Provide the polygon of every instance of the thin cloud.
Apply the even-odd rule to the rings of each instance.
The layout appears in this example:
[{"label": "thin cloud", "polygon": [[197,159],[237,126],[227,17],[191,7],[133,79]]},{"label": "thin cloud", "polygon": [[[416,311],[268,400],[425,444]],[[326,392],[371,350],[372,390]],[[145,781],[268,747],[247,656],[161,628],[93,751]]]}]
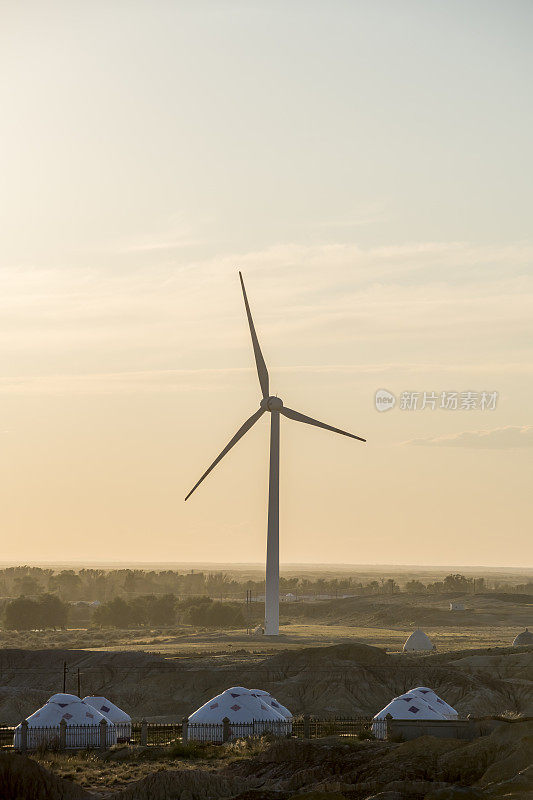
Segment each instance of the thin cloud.
[{"label": "thin cloud", "polygon": [[198,244],[198,240],[191,237],[187,237],[174,239],[153,241],[149,241],[134,243],[117,248],[117,252],[124,253],[147,252],[160,251],[164,250],[169,251],[194,246]]},{"label": "thin cloud", "polygon": [[[255,377],[255,367],[228,366],[169,369],[156,369],[104,372],[69,373],[40,375],[35,374],[0,376],[0,394],[74,394],[149,393],[201,391],[220,391],[225,385],[235,389],[235,384],[228,382],[240,375]],[[405,363],[400,362],[387,364],[338,364],[284,365],[275,369],[275,374],[295,374],[353,376],[361,377],[382,374],[417,374],[457,372],[476,373],[533,373],[533,364],[490,364],[485,367],[478,364],[448,365]],[[408,441],[403,444],[447,444],[450,437],[434,437],[434,439]]]},{"label": "thin cloud", "polygon": [[[190,260],[185,252],[169,254],[163,250],[190,234],[178,220],[165,230],[124,244],[133,250],[114,268],[104,265],[72,269],[13,266],[0,271],[1,358],[38,364],[37,375],[41,375],[50,353],[55,369],[66,372],[92,370],[95,352],[103,368],[124,364],[141,370],[162,364],[234,366],[243,364],[242,350],[249,347],[236,271],[239,266],[248,280],[255,321],[268,352],[283,351],[285,358],[271,362],[290,367],[308,354],[326,363],[300,367],[302,371],[360,373],[360,365],[351,363],[351,354],[366,353],[369,370],[386,371],[389,352],[397,354],[400,360],[389,368],[399,370],[409,362],[421,364],[404,368],[412,372],[421,371],[431,349],[430,369],[443,362],[450,371],[528,372],[533,361],[530,341],[533,280],[524,268],[533,261],[533,244],[489,248],[458,242],[416,242],[395,247],[364,248],[345,244],[314,245],[282,244],[259,250]],[[152,252],[151,264],[139,263],[134,255],[137,247]],[[158,263],[156,250],[164,252],[165,263]],[[507,352],[513,353],[515,364],[506,361]],[[337,364],[327,363],[335,354]]]},{"label": "thin cloud", "polygon": [[421,437],[404,443],[410,445],[456,447],[462,447],[480,449],[504,449],[533,447],[533,424],[524,426],[508,426],[491,430],[471,431],[465,431],[449,435],[433,437]]}]

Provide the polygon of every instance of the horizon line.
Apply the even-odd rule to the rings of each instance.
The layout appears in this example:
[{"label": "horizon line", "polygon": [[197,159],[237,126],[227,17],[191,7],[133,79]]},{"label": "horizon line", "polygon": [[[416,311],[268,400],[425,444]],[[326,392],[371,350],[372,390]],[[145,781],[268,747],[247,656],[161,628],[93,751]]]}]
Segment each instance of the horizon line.
[{"label": "horizon line", "polygon": [[[43,565],[99,566],[104,567],[120,566],[125,567],[137,566],[166,568],[179,567],[214,567],[230,569],[245,568],[255,568],[264,572],[264,562],[185,561],[130,561],[112,560],[56,559],[25,560],[0,560],[0,569],[6,567],[37,567]],[[533,566],[465,564],[392,564],[388,563],[342,564],[335,562],[324,562],[280,562],[280,568],[307,568],[327,570],[335,568],[340,571],[368,568],[377,569],[432,569],[436,570],[459,569],[469,570],[480,569],[497,571],[506,570],[514,570],[526,572],[533,571]]]}]

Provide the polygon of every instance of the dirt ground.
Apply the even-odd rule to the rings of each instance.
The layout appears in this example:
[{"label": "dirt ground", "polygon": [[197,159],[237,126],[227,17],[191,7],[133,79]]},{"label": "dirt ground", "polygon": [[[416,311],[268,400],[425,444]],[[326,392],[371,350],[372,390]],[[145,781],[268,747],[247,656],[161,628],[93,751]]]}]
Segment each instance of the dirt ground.
[{"label": "dirt ground", "polygon": [[527,626],[533,629],[533,596],[510,594],[467,595],[452,598],[464,603],[465,611],[449,611],[450,597],[422,595],[363,596],[312,603],[285,603],[281,605],[281,635],[277,638],[248,636],[244,630],[208,631],[184,625],[175,628],[155,630],[73,629],[62,631],[28,632],[0,631],[0,648],[44,649],[53,648],[104,651],[118,650],[155,652],[167,655],[198,652],[218,653],[237,648],[254,652],[271,653],[278,649],[296,648],[319,645],[325,646],[347,641],[357,641],[385,648],[390,652],[399,651],[410,632],[416,627],[422,627],[440,652],[483,647],[503,647],[511,645],[516,635]]},{"label": "dirt ground", "polygon": [[[283,609],[280,638],[247,636],[243,631],[209,631],[189,627],[127,631],[83,629],[41,633],[0,632],[0,723],[16,724],[62,688],[63,662],[68,662],[67,691],[75,692],[79,667],[82,694],[106,695],[138,720],[177,722],[222,690],[235,684],[268,689],[296,714],[307,713],[322,717],[372,715],[394,697],[416,685],[430,685],[463,715],[505,714],[509,717],[533,716],[533,647],[513,648],[510,643],[525,626],[533,627],[531,597],[486,595],[465,598],[465,612],[450,612],[446,598],[393,596],[389,597],[356,597]],[[525,799],[533,797],[533,779],[527,767],[533,760],[533,732],[522,724],[494,737],[483,737],[482,744],[431,740],[403,743],[343,741],[286,742],[281,746],[265,741],[242,743],[215,754],[185,752],[177,747],[107,753],[41,754],[30,759],[0,757],[0,797],[35,800],[109,798],[116,800],[207,800],[212,797],[240,800],[469,800]],[[422,626],[437,648],[433,653],[402,654],[402,644],[416,625]]]},{"label": "dirt ground", "polygon": [[373,715],[393,698],[414,686],[430,685],[462,714],[486,715],[488,708],[494,713],[533,713],[533,648],[480,648],[418,654],[389,653],[382,649],[352,640],[334,645],[324,642],[314,647],[283,647],[281,642],[274,652],[252,651],[236,646],[217,651],[212,648],[176,651],[164,654],[138,651],[50,650],[4,650],[0,652],[0,718],[4,724],[16,724],[43,704],[50,695],[62,688],[63,662],[68,663],[67,690],[76,692],[77,669],[80,669],[82,693],[107,696],[137,719],[166,722],[180,721],[212,697],[230,686],[240,685],[267,689],[295,714],[309,713],[324,717]]}]

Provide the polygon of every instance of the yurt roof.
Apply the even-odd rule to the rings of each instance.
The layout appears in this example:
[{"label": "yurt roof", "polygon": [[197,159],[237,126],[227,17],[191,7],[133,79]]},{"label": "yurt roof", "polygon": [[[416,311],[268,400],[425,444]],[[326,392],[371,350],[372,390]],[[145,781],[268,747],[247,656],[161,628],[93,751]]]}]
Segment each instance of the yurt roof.
[{"label": "yurt roof", "polygon": [[440,697],[439,697],[435,691],[428,687],[417,687],[409,690],[405,695],[413,695],[422,697],[427,702],[446,716],[453,717],[457,717],[458,713],[455,709]]},{"label": "yurt roof", "polygon": [[446,718],[446,716],[424,700],[418,695],[409,694],[395,698],[386,706],[374,716],[374,719],[384,719],[389,714],[395,719],[426,719],[441,720]]},{"label": "yurt roof", "polygon": [[231,723],[250,722],[257,720],[281,721],[285,719],[282,715],[260,698],[253,696],[249,690],[242,687],[233,687],[214,697],[189,716],[189,722],[196,723],[221,723],[226,716]]},{"label": "yurt roof", "polygon": [[66,693],[58,693],[53,695],[48,699],[47,703],[67,704],[71,702],[76,702],[81,701],[79,697],[75,695]]},{"label": "yurt roof", "polygon": [[517,635],[513,642],[513,646],[529,645],[533,644],[533,633],[528,630],[526,627],[525,630]]},{"label": "yurt roof", "polygon": [[407,639],[403,647],[403,651],[416,650],[425,651],[433,649],[433,645],[429,637],[420,629],[413,631]]},{"label": "yurt roof", "polygon": [[[68,725],[98,725],[102,719],[106,719],[106,722],[111,725],[111,721],[96,709],[78,698],[76,696],[73,701],[67,703],[50,700],[43,706],[28,717],[27,718],[29,727],[46,727],[58,725],[63,718]],[[66,695],[54,695],[62,701],[66,700]]]},{"label": "yurt roof", "polygon": [[272,708],[282,715],[285,719],[292,719],[293,716],[289,709],[282,704],[268,692],[265,690],[255,689],[251,689],[250,691],[252,695],[260,698],[264,698],[264,701],[268,703]]},{"label": "yurt roof", "polygon": [[128,714],[106,698],[102,696],[88,696],[82,699],[83,701],[97,710],[113,722],[118,723],[131,723],[131,718]]}]

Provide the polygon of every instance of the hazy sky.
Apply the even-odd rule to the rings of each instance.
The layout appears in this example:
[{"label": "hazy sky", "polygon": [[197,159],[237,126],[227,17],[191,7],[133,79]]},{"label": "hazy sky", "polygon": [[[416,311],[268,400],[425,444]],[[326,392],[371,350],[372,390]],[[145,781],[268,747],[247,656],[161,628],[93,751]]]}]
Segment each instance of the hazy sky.
[{"label": "hazy sky", "polygon": [[[263,561],[265,554],[269,419],[265,416],[185,505],[184,495],[260,401],[237,270],[242,269],[273,389],[292,407],[368,438],[367,445],[282,419],[281,556],[284,562],[532,565],[531,527],[533,326],[532,150],[533,4],[525,0],[338,0],[275,2],[0,0],[0,191],[1,215],[0,282],[0,518],[3,560]],[[374,393],[380,387],[393,393],[434,391],[439,397],[435,410],[375,410]],[[495,410],[439,409],[441,391],[499,392]]]}]

